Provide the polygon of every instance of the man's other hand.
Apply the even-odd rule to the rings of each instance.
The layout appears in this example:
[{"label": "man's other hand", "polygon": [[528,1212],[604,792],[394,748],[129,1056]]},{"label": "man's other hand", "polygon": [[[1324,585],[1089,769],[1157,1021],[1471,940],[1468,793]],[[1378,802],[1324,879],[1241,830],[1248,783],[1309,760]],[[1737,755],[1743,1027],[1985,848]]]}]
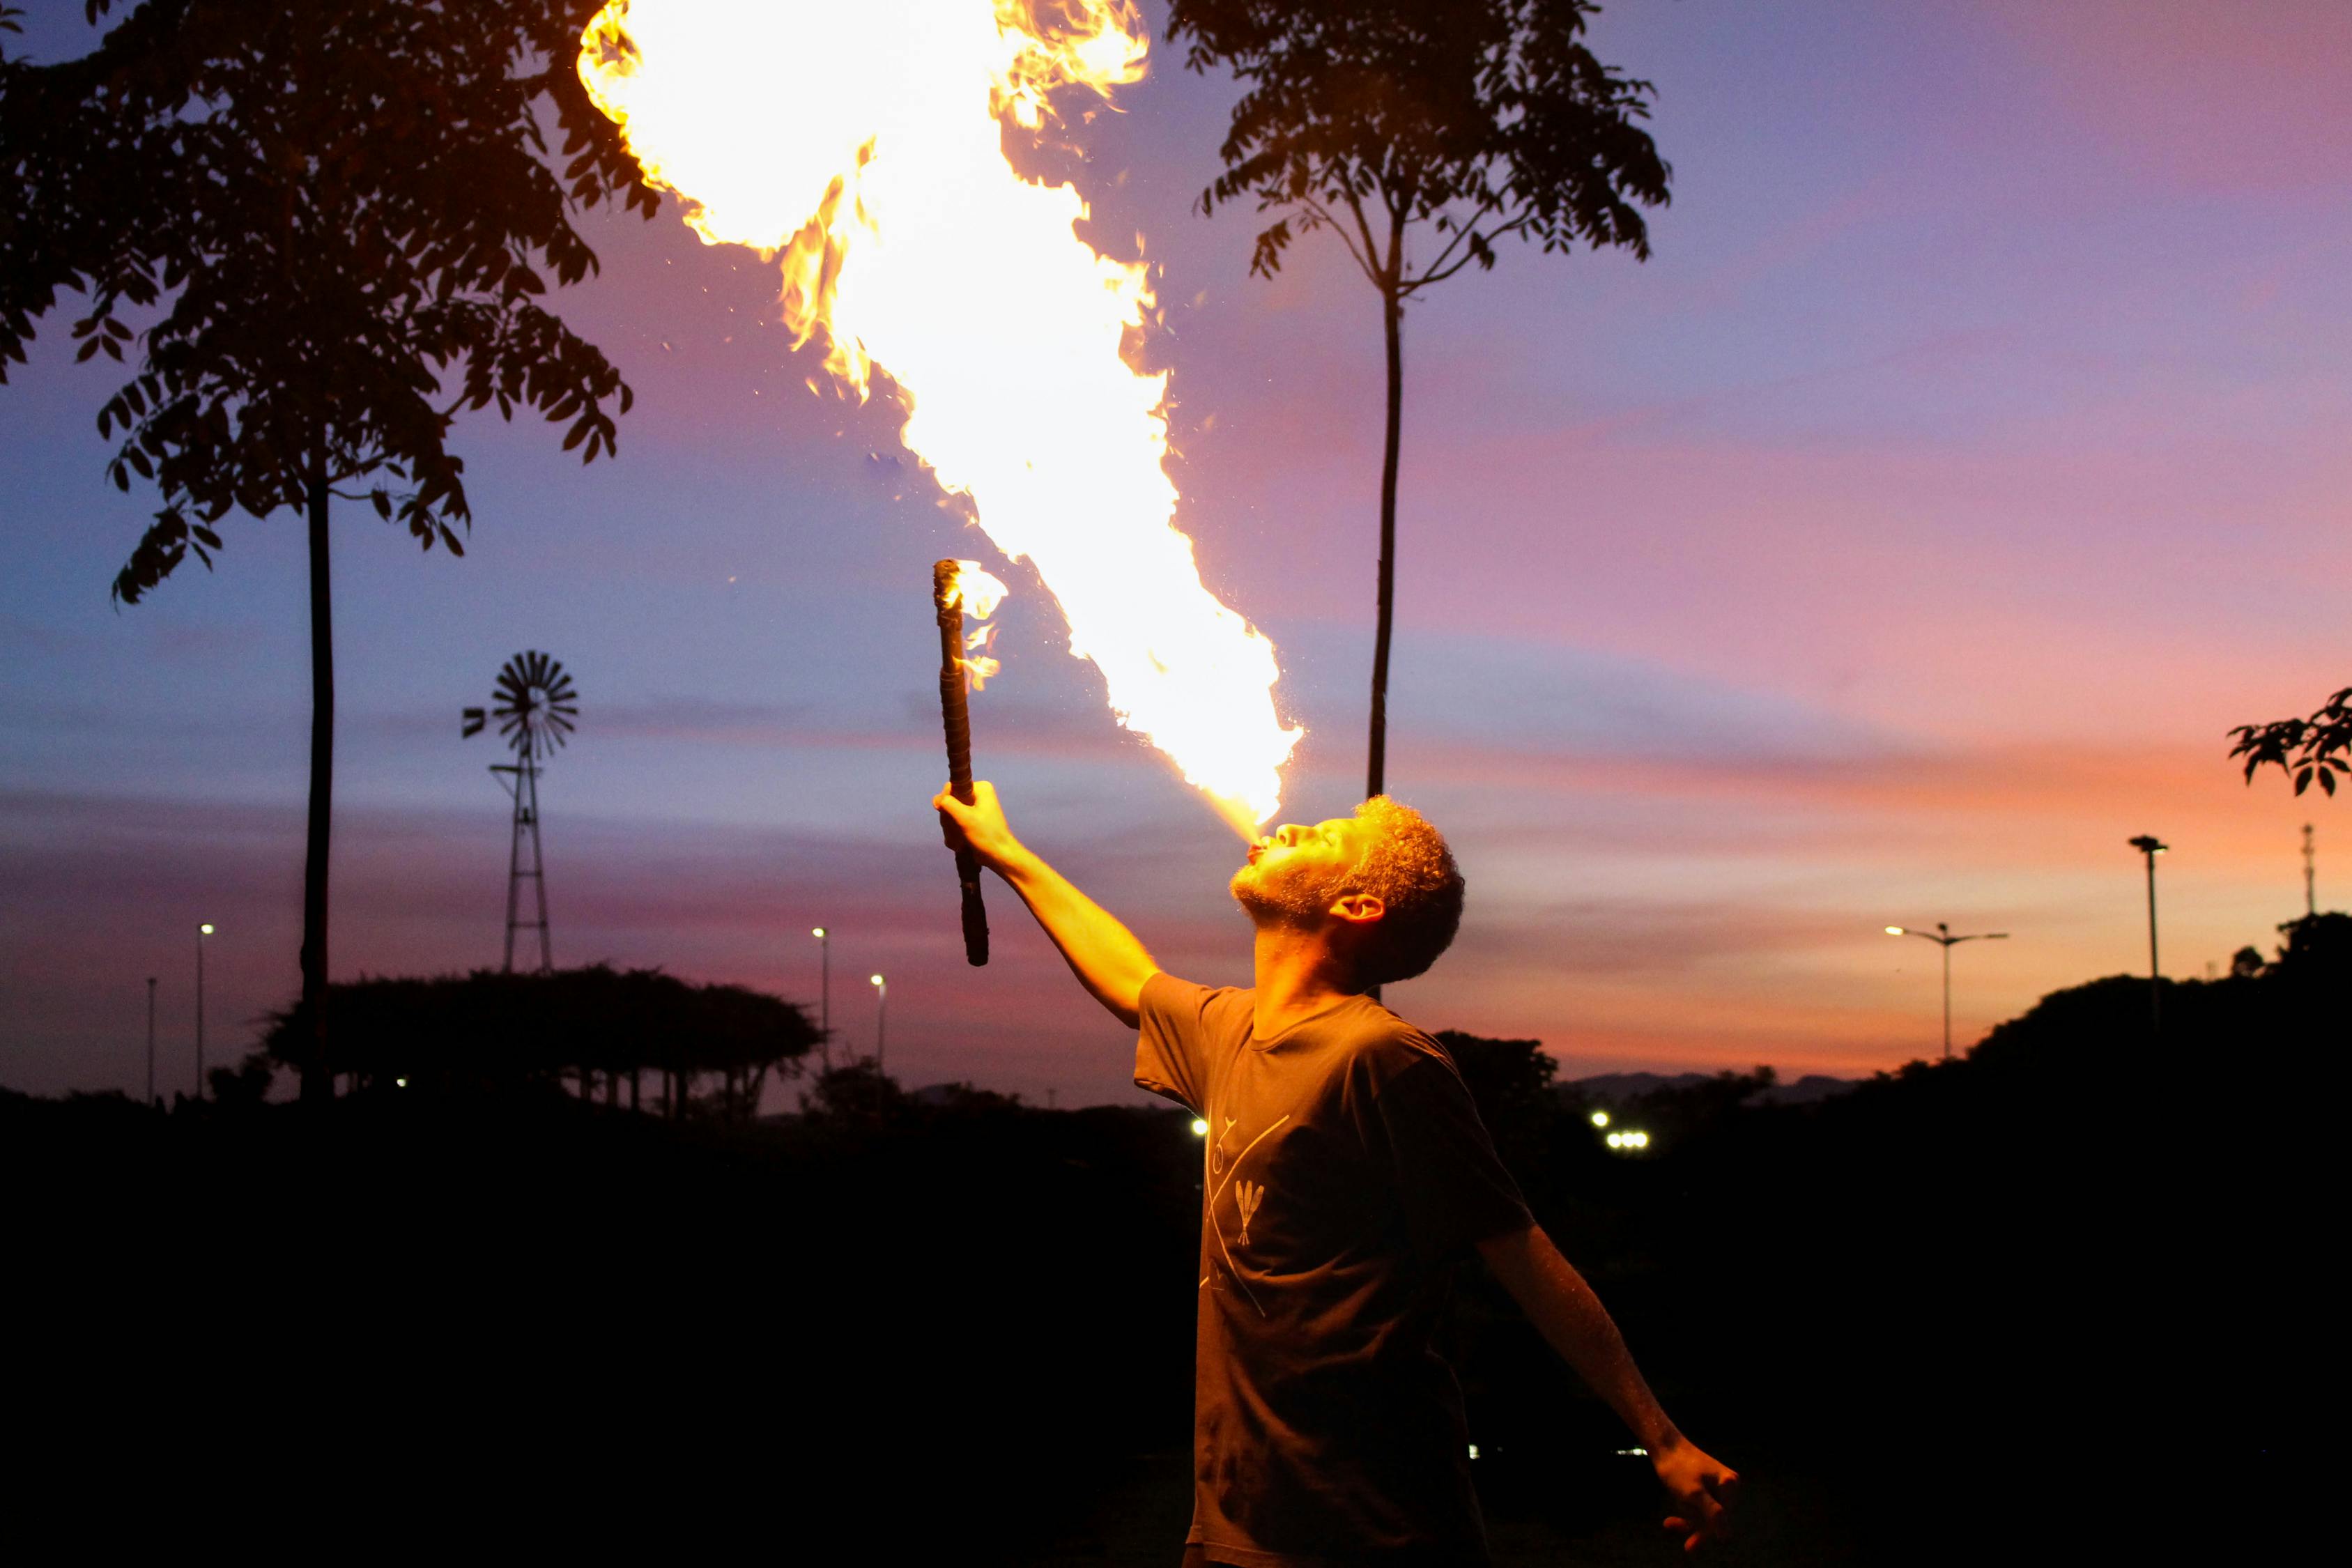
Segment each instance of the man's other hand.
[{"label": "man's other hand", "polygon": [[969,805],[956,799],[950,788],[943,787],[932,803],[940,815],[945,841],[951,849],[969,846],[985,865],[1002,873],[1010,859],[1021,852],[1022,847],[1008,826],[992,784],[976,780],[972,785],[973,800]]},{"label": "man's other hand", "polygon": [[1726,1539],[1728,1534],[1727,1513],[1738,1486],[1738,1474],[1685,1440],[1678,1437],[1652,1451],[1653,1467],[1672,1498],[1675,1512],[1664,1521],[1665,1530],[1683,1538],[1684,1550],[1696,1552],[1703,1544]]}]

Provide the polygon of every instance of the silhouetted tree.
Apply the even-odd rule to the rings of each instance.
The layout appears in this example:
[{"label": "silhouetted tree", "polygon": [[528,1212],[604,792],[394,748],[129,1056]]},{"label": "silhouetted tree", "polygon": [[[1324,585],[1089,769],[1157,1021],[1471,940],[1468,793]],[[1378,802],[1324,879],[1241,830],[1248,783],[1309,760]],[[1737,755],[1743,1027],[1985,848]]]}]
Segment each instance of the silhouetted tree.
[{"label": "silhouetted tree", "polygon": [[1558,1065],[1542,1049],[1540,1040],[1488,1038],[1446,1029],[1434,1037],[1453,1057],[1482,1119],[1509,1164],[1520,1169],[1537,1152],[1558,1107],[1550,1088]]},{"label": "silhouetted tree", "polygon": [[2341,987],[2346,976],[2352,975],[2352,916],[2340,911],[2325,911],[2280,924],[2278,930],[2288,939],[2280,946],[2278,962],[2267,971],[2298,985]]},{"label": "silhouetted tree", "polygon": [[275,1082],[276,1066],[264,1049],[248,1051],[236,1065],[214,1066],[206,1075],[213,1105],[236,1111],[248,1110],[265,1103]]},{"label": "silhouetted tree", "polygon": [[803,1113],[811,1122],[841,1126],[872,1128],[908,1120],[912,1113],[912,1100],[898,1083],[867,1057],[824,1070],[802,1099]]},{"label": "silhouetted tree", "polygon": [[[73,326],[81,361],[137,348],[142,363],[98,414],[100,437],[120,436],[107,475],[126,492],[133,476],[156,485],[164,502],[112,584],[118,603],[135,604],[193,553],[209,568],[225,515],[290,510],[307,521],[313,700],[301,960],[304,995],[322,996],[328,971],[328,878],[334,704],[328,531],[330,499],[358,484],[378,515],[457,553],[471,515],[449,432],[458,411],[528,406],[570,426],[563,444],[590,461],[615,441],[606,404],[632,397],[613,364],[542,305],[548,288],[587,277],[596,258],[572,224],[578,209],[614,197],[650,216],[657,205],[610,121],[589,103],[575,69],[580,33],[595,0],[152,0],[131,10],[88,57],[46,67],[0,57],[0,166],[12,188],[0,220],[0,372],[64,292],[83,294],[89,310]],[[568,162],[561,177],[548,165],[544,126],[559,127]],[[313,1066],[304,1068],[304,1098],[332,1091]],[[113,0],[84,0],[94,26]]]},{"label": "silhouetted tree", "polygon": [[369,978],[328,988],[330,1057],[314,1065],[307,1000],[273,1016],[263,1047],[272,1058],[386,1089],[405,1079],[410,1091],[425,1093],[505,1093],[536,1085],[553,1092],[567,1075],[577,1075],[583,1100],[599,1072],[610,1082],[650,1066],[670,1077],[672,1115],[692,1102],[696,1079],[718,1074],[727,1087],[704,1107],[727,1119],[748,1120],[757,1111],[758,1089],[771,1073],[794,1071],[821,1036],[803,1006],[732,984],[695,985],[656,970],[618,971],[600,965],[539,975],[481,971],[465,976]]},{"label": "silhouetted tree", "polygon": [[2237,950],[2231,960],[2231,972],[2232,978],[2249,979],[2257,977],[2262,973],[2265,963],[2259,950],[2251,944]]},{"label": "silhouetted tree", "polygon": [[2293,776],[2295,795],[2301,795],[2315,780],[2331,797],[2336,789],[2336,773],[2352,773],[2352,686],[2338,691],[2309,717],[2237,727],[2231,732],[2238,738],[2230,756],[2245,758],[2244,776],[2249,784],[2261,765],[2274,764]]},{"label": "silhouetted tree", "polygon": [[[1278,217],[1257,236],[1250,270],[1270,278],[1296,236],[1325,227],[1336,233],[1380,297],[1388,374],[1367,795],[1382,793],[1402,413],[1402,324],[1407,302],[1468,267],[1492,268],[1499,241],[1515,237],[1553,253],[1581,244],[1649,253],[1646,226],[1636,206],[1665,204],[1671,171],[1642,128],[1654,89],[1604,67],[1582,43],[1591,0],[1171,0],[1168,37],[1184,40],[1189,68],[1229,68],[1244,87],[1220,152],[1225,171],[1201,195],[1203,213],[1246,196]],[[1424,225],[1434,233],[1435,253],[1417,259],[1407,253],[1408,231]]]}]

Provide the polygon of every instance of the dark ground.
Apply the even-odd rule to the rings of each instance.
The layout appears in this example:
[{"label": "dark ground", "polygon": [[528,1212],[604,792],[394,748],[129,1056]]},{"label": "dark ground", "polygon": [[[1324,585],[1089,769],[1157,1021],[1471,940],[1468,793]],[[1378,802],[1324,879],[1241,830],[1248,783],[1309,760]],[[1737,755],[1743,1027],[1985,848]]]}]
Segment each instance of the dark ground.
[{"label": "dark ground", "polygon": [[[307,1115],[289,1105],[162,1116],[120,1101],[0,1100],[0,1170],[9,1191],[7,1408],[16,1527],[128,1548],[158,1539],[322,1548],[730,1555],[1051,1564],[1173,1564],[1183,1532],[1198,1146],[1178,1112],[985,1109],[868,1128],[667,1124],[552,1097],[457,1101],[380,1093]],[[1547,1226],[1594,1279],[1679,1422],[1748,1478],[1729,1565],[2117,1561],[2155,1554],[2283,1555],[2326,1525],[2326,1472],[2309,1434],[2334,1379],[2333,1318],[2319,1287],[2339,1177],[2331,1067],[2310,1028],[2335,981],[2279,1012],[2285,991],[2176,986],[2164,1038],[2147,1037],[2144,984],[2112,981],[2053,997],[1967,1062],[1911,1071],[1815,1106],[1758,1107],[1734,1079],[1622,1107],[1658,1140],[1642,1159],[1608,1153],[1576,1106],[1531,1085],[1510,1042],[1456,1044],[1491,1127]],[[1643,1462],[1491,1286],[1465,1277],[1456,1327],[1482,1487],[1500,1565],[1676,1562]],[[2217,1096],[2210,1063],[2245,1087]]]}]

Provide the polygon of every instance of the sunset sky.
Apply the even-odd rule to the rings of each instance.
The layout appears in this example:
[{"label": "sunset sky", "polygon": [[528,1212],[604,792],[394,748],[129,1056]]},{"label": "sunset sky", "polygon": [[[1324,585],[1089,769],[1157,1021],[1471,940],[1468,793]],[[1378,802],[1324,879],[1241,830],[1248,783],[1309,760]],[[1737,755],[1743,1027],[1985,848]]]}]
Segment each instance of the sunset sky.
[{"label": "sunset sky", "polygon": [[[1965,1043],[2053,988],[2147,963],[2138,833],[2162,836],[2163,966],[2190,978],[2303,911],[2300,825],[2318,825],[2320,907],[2344,907],[2352,804],[2294,798],[2275,773],[2247,788],[2226,756],[2230,725],[2306,711],[2352,678],[2352,8],[2337,1],[1618,0],[1596,26],[1601,57],[1658,86],[1654,132],[1675,174],[1650,261],[1514,250],[1411,312],[1390,786],[1448,829],[1471,886],[1456,949],[1389,1003],[1427,1026],[1541,1038],[1569,1077],[1632,1068],[1867,1074],[1937,1048],[1937,953],[1889,922],[2014,933],[1955,954],[1955,1033]],[[979,771],[1000,783],[1017,828],[1190,978],[1245,984],[1248,933],[1223,891],[1239,844],[1155,753],[1117,728],[1035,579],[954,521],[898,440],[892,408],[810,395],[818,352],[790,353],[770,267],[662,218],[589,218],[604,273],[558,303],[635,387],[616,460],[582,468],[541,425],[462,426],[477,523],[460,561],[346,507],[335,532],[340,701],[333,944],[337,977],[495,965],[504,905],[506,804],[457,721],[516,650],[548,649],[576,676],[582,728],[542,785],[557,961],[647,965],[818,999],[814,923],[834,929],[833,1021],[852,1048],[873,1047],[872,970],[890,975],[889,1065],[910,1086],[957,1078],[1063,1105],[1133,1099],[1129,1045],[994,881],[995,962],[961,963],[951,869],[927,801],[942,774],[927,582],[934,556],[976,553],[1009,582],[1001,679],[973,701]],[[156,502],[106,487],[93,417],[113,378],[70,363],[66,309],[0,395],[0,1085],[44,1092],[138,1085],[149,974],[158,976],[163,1089],[190,1086],[194,927],[206,919],[211,1058],[231,1060],[295,990],[309,695],[300,530],[290,517],[229,519],[216,572],[191,565],[136,608],[111,607],[106,589]],[[1376,299],[1328,237],[1303,240],[1274,283],[1247,277],[1252,214],[1197,215],[1234,88],[1184,72],[1160,44],[1150,77],[1078,133],[1094,238],[1159,263],[1181,513],[1211,584],[1280,647],[1282,710],[1309,731],[1288,777],[1285,818],[1344,813],[1360,790],[1378,510],[1381,362]],[[53,59],[89,47],[79,0],[37,0],[23,49]]]}]

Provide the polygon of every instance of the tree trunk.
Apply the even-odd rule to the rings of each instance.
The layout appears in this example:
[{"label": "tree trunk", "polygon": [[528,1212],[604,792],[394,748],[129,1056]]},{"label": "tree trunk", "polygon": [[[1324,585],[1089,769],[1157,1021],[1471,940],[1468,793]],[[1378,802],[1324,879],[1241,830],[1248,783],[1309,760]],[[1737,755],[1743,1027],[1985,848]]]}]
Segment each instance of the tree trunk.
[{"label": "tree trunk", "polygon": [[313,1104],[333,1098],[334,1086],[327,1057],[326,996],[328,981],[329,888],[335,698],[331,636],[328,521],[330,498],[323,454],[313,454],[308,489],[309,598],[313,709],[310,761],[299,996],[310,1021],[310,1038],[300,1074],[300,1100]]},{"label": "tree trunk", "polygon": [[1385,440],[1381,501],[1381,531],[1377,584],[1376,634],[1371,689],[1366,797],[1384,794],[1387,689],[1389,678],[1393,605],[1395,522],[1401,442],[1402,384],[1402,300],[1392,287],[1382,289],[1383,318],[1387,371]]}]

